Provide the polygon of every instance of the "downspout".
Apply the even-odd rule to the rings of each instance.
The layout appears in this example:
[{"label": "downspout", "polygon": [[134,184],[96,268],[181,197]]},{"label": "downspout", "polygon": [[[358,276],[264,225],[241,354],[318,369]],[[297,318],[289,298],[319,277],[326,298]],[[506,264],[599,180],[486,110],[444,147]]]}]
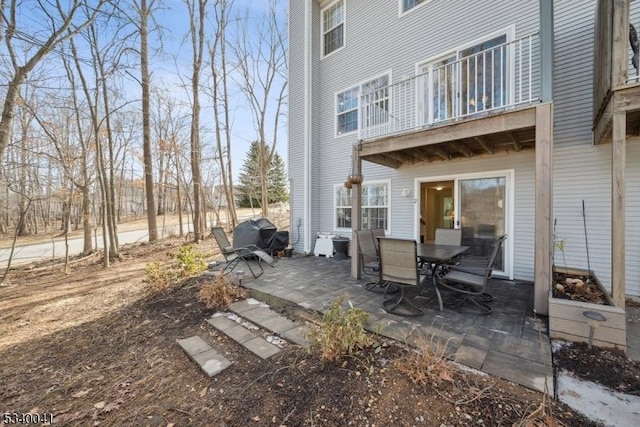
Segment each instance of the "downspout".
[{"label": "downspout", "polygon": [[311,253],[311,189],[312,181],[311,177],[312,169],[312,125],[311,121],[312,115],[312,98],[311,94],[312,82],[312,61],[313,57],[312,32],[312,0],[305,0],[305,47],[304,70],[304,159],[303,205],[304,207],[303,218],[303,230],[304,242],[303,246],[305,254]]}]

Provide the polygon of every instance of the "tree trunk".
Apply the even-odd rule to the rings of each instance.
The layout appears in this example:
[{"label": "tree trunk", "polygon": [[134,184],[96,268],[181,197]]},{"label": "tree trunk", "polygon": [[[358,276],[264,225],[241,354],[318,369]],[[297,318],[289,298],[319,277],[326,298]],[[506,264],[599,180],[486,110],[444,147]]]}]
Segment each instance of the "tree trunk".
[{"label": "tree trunk", "polygon": [[148,226],[149,242],[153,242],[157,241],[157,221],[154,191],[154,183],[152,157],[150,121],[150,80],[148,64],[148,19],[150,12],[147,7],[147,0],[140,0],[140,44],[142,97],[143,144],[143,153],[147,210],[147,220]]}]

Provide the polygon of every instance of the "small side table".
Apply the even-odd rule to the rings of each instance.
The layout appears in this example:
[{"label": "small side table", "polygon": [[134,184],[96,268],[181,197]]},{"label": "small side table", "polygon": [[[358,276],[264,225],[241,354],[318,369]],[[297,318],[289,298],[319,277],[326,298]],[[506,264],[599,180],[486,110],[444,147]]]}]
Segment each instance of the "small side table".
[{"label": "small side table", "polygon": [[334,258],[337,260],[343,260],[348,258],[347,251],[348,253],[348,248],[350,240],[347,238],[333,238],[333,245],[335,252]]}]

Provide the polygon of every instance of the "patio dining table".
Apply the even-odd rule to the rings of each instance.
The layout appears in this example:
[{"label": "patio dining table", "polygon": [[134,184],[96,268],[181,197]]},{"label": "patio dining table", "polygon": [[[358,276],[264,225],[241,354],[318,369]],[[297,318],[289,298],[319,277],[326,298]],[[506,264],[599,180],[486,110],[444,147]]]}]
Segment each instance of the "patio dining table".
[{"label": "patio dining table", "polygon": [[439,267],[450,264],[454,259],[468,250],[470,246],[462,246],[440,245],[425,243],[417,243],[417,255],[420,260],[424,262],[432,265],[431,274],[431,280],[438,299],[440,311],[443,311],[443,303],[441,295],[436,282],[436,272]]}]

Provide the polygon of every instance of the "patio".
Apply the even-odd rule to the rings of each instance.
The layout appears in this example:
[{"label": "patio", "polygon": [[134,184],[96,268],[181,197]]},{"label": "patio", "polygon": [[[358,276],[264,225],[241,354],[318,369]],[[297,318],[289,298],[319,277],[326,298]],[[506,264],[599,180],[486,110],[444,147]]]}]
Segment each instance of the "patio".
[{"label": "patio", "polygon": [[295,256],[291,258],[281,258],[276,268],[266,268],[264,274],[255,280],[248,274],[243,275],[243,285],[297,304],[305,308],[322,312],[337,297],[343,296],[355,306],[366,310],[369,314],[368,330],[374,331],[378,324],[382,325],[381,334],[389,338],[410,344],[420,336],[435,337],[446,340],[455,361],[461,364],[539,391],[544,391],[545,379],[549,380],[548,391],[553,393],[553,383],[550,346],[547,331],[546,318],[536,319],[533,315],[534,288],[532,283],[492,279],[488,290],[494,297],[492,314],[485,316],[474,314],[461,307],[455,311],[446,307],[443,312],[439,311],[435,291],[418,300],[425,308],[425,316],[406,318],[386,313],[382,308],[383,295],[365,290],[364,284],[375,279],[370,277],[357,280],[350,277],[351,259],[343,260],[312,256]]}]

